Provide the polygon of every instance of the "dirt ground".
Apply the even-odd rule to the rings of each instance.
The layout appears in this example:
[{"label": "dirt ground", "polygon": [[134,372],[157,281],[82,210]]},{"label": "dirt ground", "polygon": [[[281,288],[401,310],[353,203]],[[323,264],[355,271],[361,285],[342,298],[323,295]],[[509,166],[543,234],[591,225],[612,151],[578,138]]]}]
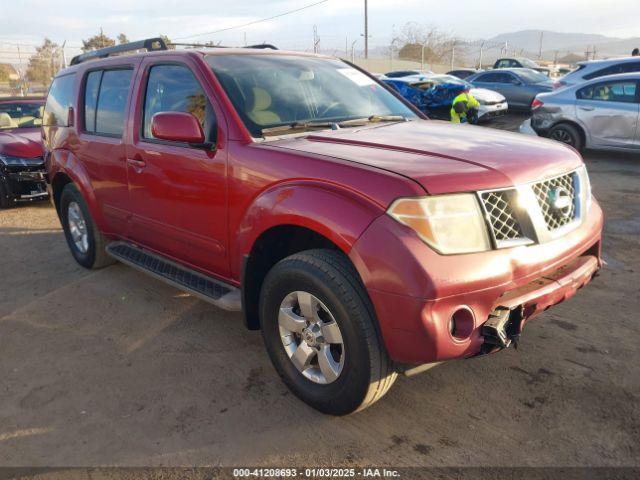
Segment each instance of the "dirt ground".
[{"label": "dirt ground", "polygon": [[[230,315],[120,264],[92,273],[77,266],[70,256],[53,209],[45,203],[0,212],[0,466],[148,466],[235,465],[310,466],[335,465],[452,466],[640,466],[640,320],[640,157],[607,153],[586,153],[594,190],[606,213],[604,251],[608,266],[597,279],[570,301],[556,307],[527,326],[519,351],[510,349],[488,358],[451,362],[414,377],[400,379],[385,398],[367,411],[343,418],[333,418],[314,411],[288,393],[271,366],[259,333],[244,330],[239,313]],[[514,125],[508,117],[498,123],[504,128]]]}]

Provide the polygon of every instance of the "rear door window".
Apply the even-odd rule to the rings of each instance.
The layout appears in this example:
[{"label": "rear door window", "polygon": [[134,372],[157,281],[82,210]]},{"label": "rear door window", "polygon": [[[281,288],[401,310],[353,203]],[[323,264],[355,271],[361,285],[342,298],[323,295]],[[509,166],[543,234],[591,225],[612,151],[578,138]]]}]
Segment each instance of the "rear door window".
[{"label": "rear door window", "polygon": [[106,70],[103,72],[98,95],[95,118],[95,133],[113,136],[123,136],[129,92],[133,70],[129,69],[123,70]]},{"label": "rear door window", "polygon": [[637,83],[634,81],[612,81],[610,82],[603,82],[588,86],[581,89],[577,92],[577,98],[583,100],[604,101],[608,102],[629,103],[637,103]]},{"label": "rear door window", "polygon": [[69,108],[73,106],[73,99],[75,83],[75,74],[68,74],[70,75],[61,76],[54,79],[50,88],[47,99],[43,119],[43,126],[55,126],[64,127],[68,126]]},{"label": "rear door window", "polygon": [[500,74],[493,72],[492,73],[488,73],[483,75],[480,75],[476,80],[477,82],[481,82],[490,83],[497,82],[500,75]]}]

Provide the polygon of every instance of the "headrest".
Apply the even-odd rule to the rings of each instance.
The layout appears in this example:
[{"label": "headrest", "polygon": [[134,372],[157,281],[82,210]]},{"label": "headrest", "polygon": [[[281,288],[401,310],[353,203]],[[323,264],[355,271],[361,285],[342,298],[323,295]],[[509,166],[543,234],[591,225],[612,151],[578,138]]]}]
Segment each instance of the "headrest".
[{"label": "headrest", "polygon": [[17,127],[17,125],[14,121],[10,115],[5,112],[1,112],[3,113],[0,113],[0,127],[7,128],[13,128]]},{"label": "headrest", "polygon": [[252,87],[253,101],[253,106],[252,111],[260,111],[267,110],[271,106],[272,100],[271,95],[265,90],[261,88],[257,87]]}]

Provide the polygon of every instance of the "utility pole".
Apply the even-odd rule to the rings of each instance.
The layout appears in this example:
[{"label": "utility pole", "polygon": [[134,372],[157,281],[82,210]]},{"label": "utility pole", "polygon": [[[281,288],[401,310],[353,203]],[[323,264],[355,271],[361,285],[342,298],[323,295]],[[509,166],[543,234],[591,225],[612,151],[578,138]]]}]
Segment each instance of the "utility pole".
[{"label": "utility pole", "polygon": [[479,60],[479,64],[478,68],[481,70],[482,69],[483,59],[483,54],[485,43],[486,42],[482,42],[480,48]]},{"label": "utility pole", "polygon": [[369,36],[368,29],[368,0],[364,0],[364,55],[365,59],[368,59],[368,40]]},{"label": "utility pole", "polygon": [[454,41],[452,45],[451,56],[451,70],[455,69],[454,68],[455,54],[455,43]]},{"label": "utility pole", "polygon": [[597,49],[595,44],[593,47],[593,60],[596,60]]},{"label": "utility pole", "polygon": [[357,39],[353,41],[351,45],[351,62],[354,63],[355,63],[355,46],[357,42]]},{"label": "utility pole", "polygon": [[313,33],[314,41],[313,50],[315,54],[319,53],[319,48],[320,40],[318,35],[317,26],[318,25],[314,25],[313,28]]},{"label": "utility pole", "polygon": [[540,32],[539,49],[539,54],[538,59],[541,59],[542,57],[543,42],[544,32],[542,31]]},{"label": "utility pole", "polygon": [[62,68],[66,68],[67,66],[66,56],[65,51],[66,40],[65,39],[61,47],[62,63]]}]

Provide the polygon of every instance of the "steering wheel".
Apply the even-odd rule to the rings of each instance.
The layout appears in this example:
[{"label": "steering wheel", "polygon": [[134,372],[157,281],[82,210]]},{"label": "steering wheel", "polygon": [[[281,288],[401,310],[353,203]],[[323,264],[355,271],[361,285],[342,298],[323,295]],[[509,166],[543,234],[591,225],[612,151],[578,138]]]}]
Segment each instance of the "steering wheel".
[{"label": "steering wheel", "polygon": [[320,117],[324,117],[328,115],[326,114],[330,112],[333,110],[337,107],[341,106],[341,103],[339,102],[331,102],[319,115]]}]

